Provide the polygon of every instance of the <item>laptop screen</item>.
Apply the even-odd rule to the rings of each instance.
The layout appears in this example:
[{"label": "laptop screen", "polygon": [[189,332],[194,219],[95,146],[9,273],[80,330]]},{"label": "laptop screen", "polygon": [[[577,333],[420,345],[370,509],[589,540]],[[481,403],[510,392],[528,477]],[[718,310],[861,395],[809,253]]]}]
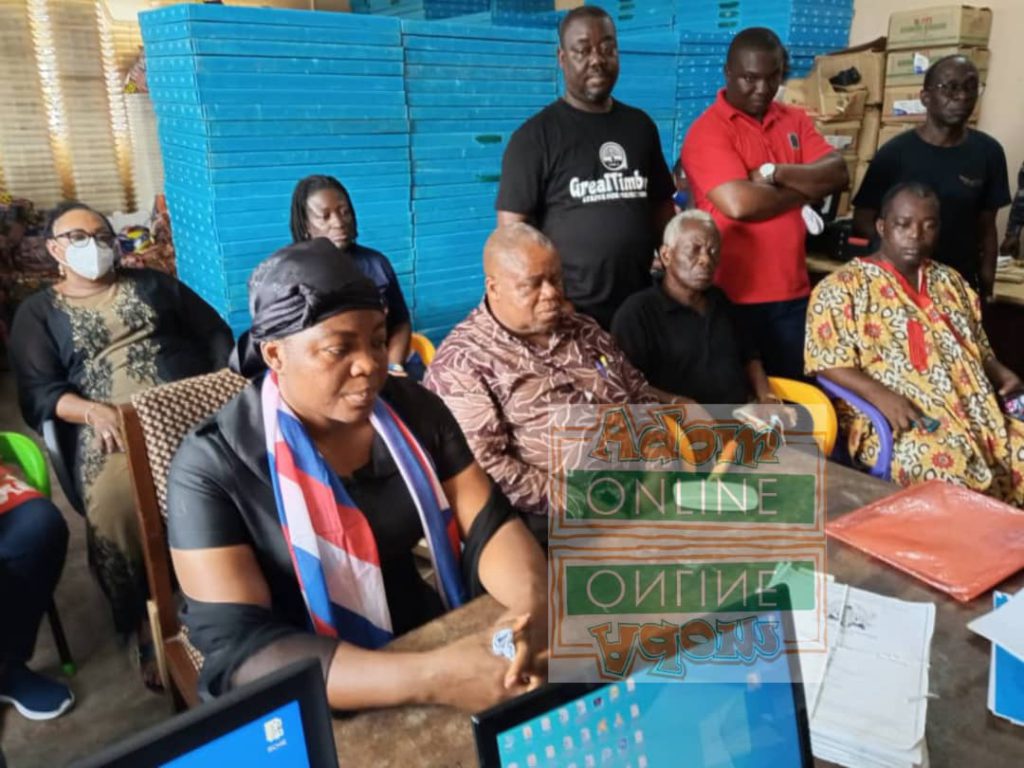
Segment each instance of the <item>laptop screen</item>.
[{"label": "laptop screen", "polygon": [[[768,658],[759,656],[741,666],[687,662],[684,679],[667,678],[646,667],[620,683],[552,685],[495,709],[494,716],[479,715],[478,745],[483,765],[512,768],[674,768],[681,765],[697,768],[770,768],[809,765],[811,759],[802,686],[798,680],[796,659],[784,653]],[[790,623],[784,611],[775,615],[778,623]]]},{"label": "laptop screen", "polygon": [[334,743],[332,722],[319,661],[308,659],[284,668],[132,736],[95,754],[75,761],[70,768],[235,768],[337,768],[338,758]]},{"label": "laptop screen", "polygon": [[802,760],[797,715],[789,685],[720,683],[698,684],[629,681],[603,686],[555,709],[498,734],[500,765],[504,768],[659,768],[666,766],[688,766],[753,768],[801,765]]},{"label": "laptop screen", "polygon": [[164,764],[164,768],[224,768],[229,765],[243,765],[247,768],[275,768],[282,765],[291,768],[305,768],[310,765],[308,757],[300,707],[298,701],[293,701]]}]

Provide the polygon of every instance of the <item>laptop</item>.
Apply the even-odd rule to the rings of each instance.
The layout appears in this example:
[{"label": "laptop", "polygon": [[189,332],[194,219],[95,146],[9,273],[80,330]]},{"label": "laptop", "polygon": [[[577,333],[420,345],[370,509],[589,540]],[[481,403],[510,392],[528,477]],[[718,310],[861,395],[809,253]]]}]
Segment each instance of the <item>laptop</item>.
[{"label": "laptop", "polygon": [[[812,767],[813,761],[805,700],[796,654],[782,654],[769,661],[760,658],[743,671],[747,682],[736,681],[735,671],[728,682],[714,682],[714,665],[690,665],[688,679],[704,678],[701,682],[664,682],[649,669],[640,670],[626,680],[606,683],[550,684],[472,717],[480,768],[744,768]],[[771,596],[779,608],[758,614],[764,620],[778,621],[785,638],[795,638],[788,589],[779,585]]]},{"label": "laptop", "polygon": [[229,766],[245,766],[249,768],[338,768],[331,718],[320,664],[314,660],[306,660],[287,667],[155,726],[99,753],[72,763],[72,768],[225,768]]}]

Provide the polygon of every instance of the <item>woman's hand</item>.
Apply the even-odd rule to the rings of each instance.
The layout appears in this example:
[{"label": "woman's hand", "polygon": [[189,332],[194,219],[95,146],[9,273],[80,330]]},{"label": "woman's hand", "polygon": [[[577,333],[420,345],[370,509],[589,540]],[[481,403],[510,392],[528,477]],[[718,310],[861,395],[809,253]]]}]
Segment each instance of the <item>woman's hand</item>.
[{"label": "woman's hand", "polygon": [[452,706],[469,713],[476,713],[526,692],[530,686],[514,680],[511,686],[507,685],[509,674],[509,660],[493,653],[490,647],[495,628],[488,628],[424,655],[426,663],[431,665],[432,671],[428,700],[433,703]]},{"label": "woman's hand", "polygon": [[549,655],[546,608],[540,605],[536,610],[518,615],[510,612],[499,618],[493,629],[494,634],[504,628],[512,628],[515,650],[515,655],[505,677],[505,685],[510,688],[518,683],[527,686],[529,691],[546,682]]},{"label": "woman's hand", "polygon": [[86,411],[85,418],[86,423],[93,428],[96,436],[94,445],[106,454],[125,451],[125,443],[122,435],[117,411],[114,407],[106,404],[97,403],[90,406]]}]

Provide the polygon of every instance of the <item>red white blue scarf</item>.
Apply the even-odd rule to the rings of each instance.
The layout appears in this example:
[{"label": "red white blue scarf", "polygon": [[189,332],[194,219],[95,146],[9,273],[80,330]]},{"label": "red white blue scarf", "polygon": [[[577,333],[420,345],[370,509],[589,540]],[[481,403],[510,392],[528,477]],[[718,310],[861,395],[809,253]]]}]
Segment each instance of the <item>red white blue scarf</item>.
[{"label": "red white blue scarf", "polygon": [[[265,376],[262,388],[262,408],[269,465],[280,520],[314,632],[338,638],[366,648],[377,648],[392,640],[393,632],[376,541],[367,519],[355,505],[337,474],[329,467],[301,423],[281,397],[274,373]],[[388,404],[378,397],[370,419],[374,430],[383,440],[397,466],[418,511],[431,554],[438,591],[447,609],[458,607],[467,599],[460,569],[461,543],[457,525],[430,458],[408,428]]]}]

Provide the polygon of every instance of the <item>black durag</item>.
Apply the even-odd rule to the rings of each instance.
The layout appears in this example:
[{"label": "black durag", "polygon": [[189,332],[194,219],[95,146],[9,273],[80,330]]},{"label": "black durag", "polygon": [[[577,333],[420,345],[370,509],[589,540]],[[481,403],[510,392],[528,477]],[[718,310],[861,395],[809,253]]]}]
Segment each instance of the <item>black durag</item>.
[{"label": "black durag", "polygon": [[249,281],[249,309],[252,320],[251,329],[240,336],[229,362],[230,368],[249,378],[255,378],[267,369],[259,347],[262,342],[281,339],[305,330],[332,316],[351,310],[368,309],[385,311],[378,289],[351,258],[323,237],[288,245],[277,251],[256,267]]}]

